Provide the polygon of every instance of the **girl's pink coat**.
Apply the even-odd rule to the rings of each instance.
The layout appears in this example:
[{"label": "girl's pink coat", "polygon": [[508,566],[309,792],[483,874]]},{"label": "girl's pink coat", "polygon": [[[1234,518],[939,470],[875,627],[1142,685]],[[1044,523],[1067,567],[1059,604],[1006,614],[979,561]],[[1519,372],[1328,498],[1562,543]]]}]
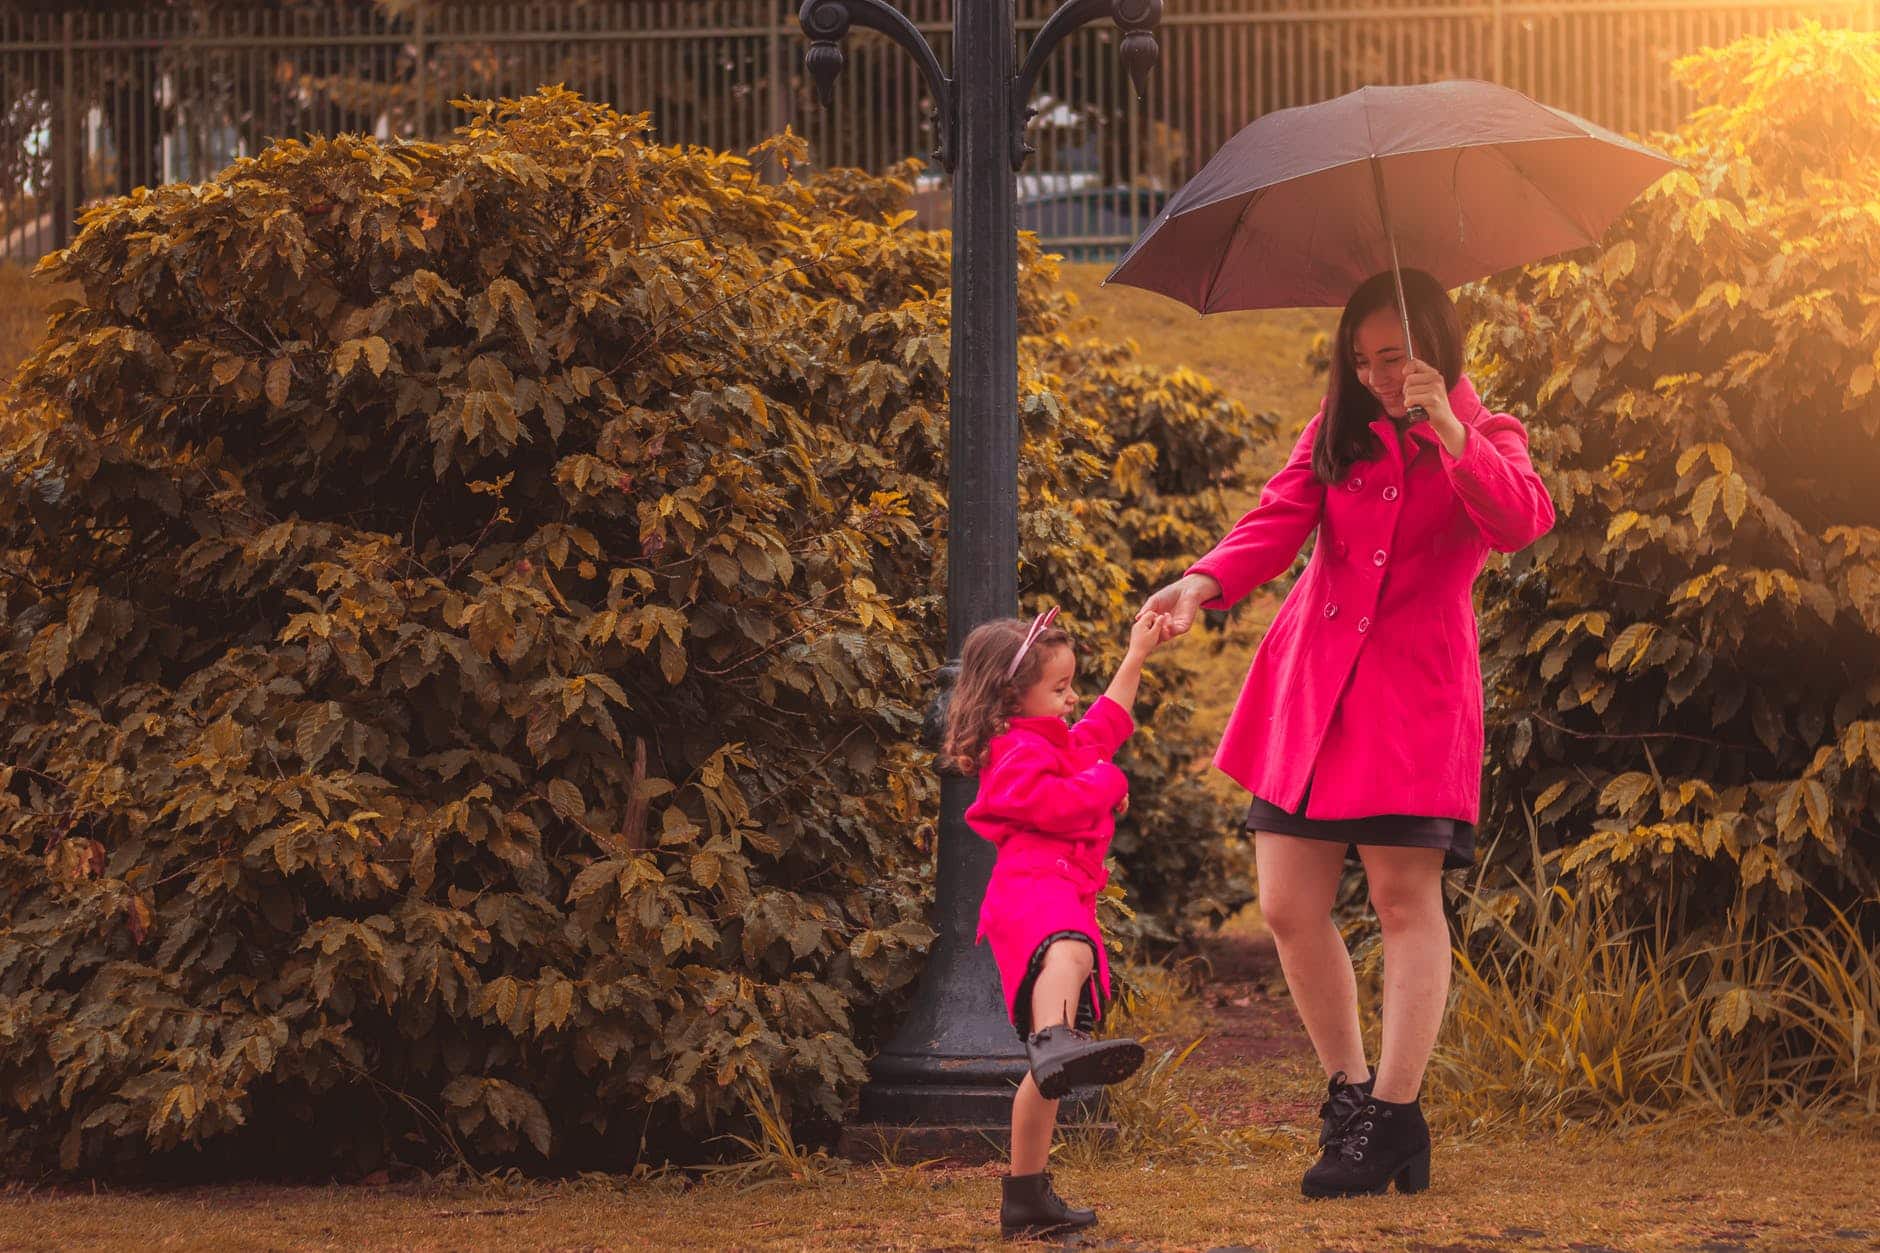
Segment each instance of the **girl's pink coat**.
[{"label": "girl's pink coat", "polygon": [[1056,717],[1017,718],[990,743],[976,798],[964,814],[968,825],[999,849],[981,908],[979,938],[990,942],[1009,1012],[1014,1012],[1017,992],[1038,944],[1055,932],[1070,931],[1088,935],[1097,955],[1095,1007],[1099,1017],[1110,996],[1109,966],[1096,919],[1096,895],[1108,880],[1104,860],[1114,832],[1114,809],[1128,793],[1127,779],[1111,759],[1135,728],[1128,711],[1101,696],[1073,728]]},{"label": "girl's pink coat", "polygon": [[1450,394],[1450,406],[1467,431],[1462,456],[1452,458],[1426,423],[1409,428],[1409,461],[1389,420],[1372,423],[1386,449],[1381,459],[1356,465],[1343,482],[1327,487],[1311,471],[1311,452],[1324,412],[1306,426],[1288,463],[1266,486],[1259,502],[1191,571],[1213,576],[1223,592],[1208,608],[1225,609],[1290,568],[1307,536],[1319,533],[1312,557],[1265,637],[1215,757],[1216,766],[1267,802],[1321,819],[1403,814],[1477,821],[1483,744],[1483,691],[1471,588],[1492,549],[1512,553],[1550,529],[1555,509],[1528,456],[1526,431],[1513,416],[1489,411],[1465,377]]}]

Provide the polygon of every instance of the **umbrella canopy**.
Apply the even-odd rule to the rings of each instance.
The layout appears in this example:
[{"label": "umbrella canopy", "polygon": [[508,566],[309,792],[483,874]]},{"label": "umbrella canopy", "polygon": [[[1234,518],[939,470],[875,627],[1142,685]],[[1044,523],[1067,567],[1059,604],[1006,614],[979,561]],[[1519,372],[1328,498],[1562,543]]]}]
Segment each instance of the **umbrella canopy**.
[{"label": "umbrella canopy", "polygon": [[1427,271],[1448,288],[1594,242],[1640,191],[1677,164],[1663,154],[1508,88],[1482,81],[1461,80],[1411,86],[1366,87],[1323,103],[1275,111],[1242,128],[1176,196],[1105,280],[1158,291],[1205,313],[1229,310],[1342,305],[1359,282],[1398,263]]}]

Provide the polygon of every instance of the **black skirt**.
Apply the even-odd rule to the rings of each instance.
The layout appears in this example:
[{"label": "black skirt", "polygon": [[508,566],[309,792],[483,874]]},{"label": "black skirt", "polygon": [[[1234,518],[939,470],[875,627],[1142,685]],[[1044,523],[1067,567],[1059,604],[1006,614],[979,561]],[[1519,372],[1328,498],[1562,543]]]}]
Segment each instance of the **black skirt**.
[{"label": "black skirt", "polygon": [[[1013,1024],[1021,1040],[1028,1041],[1032,1033],[1032,1002],[1036,982],[1043,970],[1047,952],[1053,944],[1061,940],[1076,940],[1090,946],[1090,937],[1082,931],[1058,931],[1046,937],[1036,946],[1016,995],[1012,1014]],[[1080,990],[1079,1003],[1073,1012],[1071,1026],[1085,1032],[1093,1032],[1104,1011],[1100,980],[1095,967],[1097,957],[1093,945],[1091,975]]]},{"label": "black skirt", "polygon": [[1298,812],[1290,812],[1255,795],[1250,804],[1245,825],[1248,830],[1347,844],[1349,857],[1356,859],[1358,846],[1378,846],[1436,848],[1444,850],[1444,870],[1471,867],[1475,856],[1475,824],[1453,819],[1411,815],[1381,815],[1342,819],[1314,819],[1305,816],[1306,800],[1302,798]]}]

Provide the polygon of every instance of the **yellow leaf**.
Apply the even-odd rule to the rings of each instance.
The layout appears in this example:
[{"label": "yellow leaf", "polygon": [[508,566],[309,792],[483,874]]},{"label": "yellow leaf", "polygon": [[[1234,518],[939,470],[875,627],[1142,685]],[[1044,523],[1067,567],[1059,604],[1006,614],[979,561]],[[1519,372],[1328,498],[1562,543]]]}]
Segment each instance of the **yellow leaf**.
[{"label": "yellow leaf", "polygon": [[1622,241],[1609,250],[1602,263],[1607,282],[1630,274],[1636,263],[1637,249],[1635,241],[1628,239]]},{"label": "yellow leaf", "polygon": [[1870,723],[1863,721],[1857,721],[1849,724],[1843,732],[1841,747],[1846,763],[1852,765],[1862,757]]},{"label": "yellow leaf", "polygon": [[375,376],[382,376],[389,364],[389,346],[383,338],[376,336],[364,340],[364,351],[369,365]]},{"label": "yellow leaf", "polygon": [[1723,484],[1722,493],[1724,512],[1733,527],[1738,523],[1745,509],[1747,498],[1746,482],[1740,474],[1729,473]]},{"label": "yellow leaf", "polygon": [[285,356],[275,359],[269,366],[265,381],[265,390],[270,403],[277,408],[283,407],[288,399],[292,373],[291,361]]},{"label": "yellow leaf", "polygon": [[570,820],[577,820],[585,817],[586,809],[584,800],[578,788],[566,779],[554,779],[547,786],[548,797],[552,806],[559,815]]},{"label": "yellow leaf", "polygon": [[1823,784],[1816,779],[1807,779],[1804,786],[1803,798],[1810,828],[1818,840],[1825,844],[1834,845],[1831,823],[1833,811],[1831,800]]},{"label": "yellow leaf", "polygon": [[1571,380],[1572,391],[1582,404],[1590,403],[1595,393],[1600,369],[1595,365],[1589,364],[1582,366],[1573,372]]},{"label": "yellow leaf", "polygon": [[1714,1040],[1726,1032],[1734,1037],[1747,1026],[1750,1017],[1751,1001],[1748,991],[1740,987],[1729,989],[1715,1004],[1709,1022],[1709,1033]]},{"label": "yellow leaf", "polygon": [[1601,807],[1623,815],[1629,813],[1654,785],[1651,775],[1636,771],[1622,774],[1609,781],[1599,798]]},{"label": "yellow leaf", "polygon": [[1714,506],[1721,485],[1722,475],[1713,475],[1700,484],[1693,496],[1690,507],[1690,514],[1700,529],[1705,527]]}]

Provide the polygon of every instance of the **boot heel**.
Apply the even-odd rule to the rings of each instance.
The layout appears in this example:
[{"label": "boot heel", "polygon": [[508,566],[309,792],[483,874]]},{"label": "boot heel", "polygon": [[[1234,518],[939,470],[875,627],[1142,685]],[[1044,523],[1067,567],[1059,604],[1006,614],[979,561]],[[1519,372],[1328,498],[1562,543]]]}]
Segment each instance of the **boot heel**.
[{"label": "boot heel", "polygon": [[1430,1151],[1426,1149],[1406,1163],[1396,1174],[1394,1181],[1399,1192],[1405,1194],[1421,1192],[1429,1187],[1430,1179]]}]

